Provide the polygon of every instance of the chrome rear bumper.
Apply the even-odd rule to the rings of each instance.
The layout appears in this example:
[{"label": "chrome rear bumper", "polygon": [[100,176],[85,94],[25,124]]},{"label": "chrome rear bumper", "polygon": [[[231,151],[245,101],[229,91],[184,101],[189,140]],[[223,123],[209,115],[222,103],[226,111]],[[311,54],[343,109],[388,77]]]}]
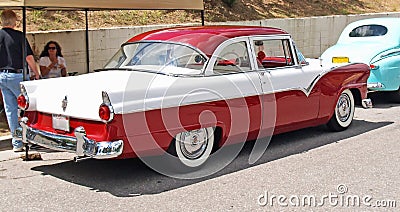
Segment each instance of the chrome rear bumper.
[{"label": "chrome rear bumper", "polygon": [[123,140],[111,141],[103,141],[99,142],[87,138],[85,129],[81,127],[76,128],[74,132],[75,137],[59,135],[36,129],[27,126],[28,119],[27,117],[23,117],[20,122],[20,126],[14,134],[14,138],[18,139],[22,139],[23,143],[29,143],[38,145],[43,147],[60,151],[64,151],[76,153],[77,157],[86,157],[99,159],[103,159],[114,158],[118,156],[122,153],[123,149]]}]

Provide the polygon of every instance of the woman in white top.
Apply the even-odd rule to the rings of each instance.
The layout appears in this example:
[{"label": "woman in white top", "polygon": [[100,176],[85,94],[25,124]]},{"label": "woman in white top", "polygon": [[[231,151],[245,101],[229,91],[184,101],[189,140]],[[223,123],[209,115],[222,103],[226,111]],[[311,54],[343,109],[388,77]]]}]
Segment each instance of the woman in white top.
[{"label": "woman in white top", "polygon": [[63,77],[67,76],[66,63],[61,52],[61,48],[59,44],[54,41],[50,41],[45,45],[44,49],[40,55],[40,59],[39,64],[42,77],[45,78]]}]

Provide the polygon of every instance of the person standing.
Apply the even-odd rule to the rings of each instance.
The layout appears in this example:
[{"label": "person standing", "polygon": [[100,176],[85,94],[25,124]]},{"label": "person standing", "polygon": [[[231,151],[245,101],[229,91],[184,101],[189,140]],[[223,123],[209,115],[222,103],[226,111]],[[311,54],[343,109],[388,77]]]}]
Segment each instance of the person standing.
[{"label": "person standing", "polygon": [[[18,118],[18,109],[17,98],[20,93],[20,82],[23,81],[23,70],[24,60],[23,62],[24,35],[21,31],[15,30],[17,20],[17,16],[13,10],[3,10],[1,14],[2,29],[0,31],[0,87],[3,97],[4,107],[6,114],[8,123],[11,133],[14,133],[17,127],[19,127]],[[32,74],[35,79],[39,79],[40,75],[38,71],[31,47],[27,41],[26,44],[27,54],[26,60],[29,66],[30,70],[34,72]],[[13,137],[12,142],[14,152],[23,151],[23,144],[21,140],[15,140]]]},{"label": "person standing", "polygon": [[40,55],[39,65],[42,76],[44,78],[64,77],[67,75],[66,64],[65,60],[63,57],[61,50],[61,46],[55,41],[49,41],[45,46],[43,50]]}]

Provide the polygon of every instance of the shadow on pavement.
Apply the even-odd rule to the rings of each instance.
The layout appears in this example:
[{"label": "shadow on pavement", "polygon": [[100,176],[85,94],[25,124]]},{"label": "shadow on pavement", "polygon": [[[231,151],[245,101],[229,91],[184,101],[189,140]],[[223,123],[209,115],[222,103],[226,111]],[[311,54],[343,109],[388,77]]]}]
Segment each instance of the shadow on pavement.
[{"label": "shadow on pavement", "polygon": [[234,161],[222,170],[215,174],[201,179],[191,180],[184,180],[171,178],[160,174],[147,167],[140,159],[112,160],[88,160],[77,163],[71,161],[57,164],[37,166],[31,169],[42,172],[43,175],[49,175],[69,182],[88,187],[97,192],[107,192],[115,196],[124,197],[154,194],[176,189],[203,181],[239,171],[256,165],[263,164],[292,155],[298,154],[348,138],[353,137],[391,124],[394,122],[381,122],[375,123],[362,120],[355,120],[350,128],[346,131],[334,133],[328,131],[324,126],[314,127],[274,136],[267,150],[259,160],[253,165],[248,164],[249,155],[255,142],[247,142],[238,156]]},{"label": "shadow on pavement", "polygon": [[400,102],[395,102],[389,93],[385,92],[371,92],[373,93],[368,93],[368,98],[371,98],[373,105],[374,108],[387,108],[398,107],[400,106]]}]

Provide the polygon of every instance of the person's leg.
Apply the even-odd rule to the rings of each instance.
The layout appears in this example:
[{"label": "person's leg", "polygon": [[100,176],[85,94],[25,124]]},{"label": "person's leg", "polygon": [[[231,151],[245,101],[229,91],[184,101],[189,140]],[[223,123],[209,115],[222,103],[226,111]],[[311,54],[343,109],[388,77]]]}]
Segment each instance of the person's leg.
[{"label": "person's leg", "polygon": [[[7,74],[7,75],[6,79],[2,81],[2,90],[4,105],[5,112],[7,117],[7,119],[11,133],[14,133],[17,128],[19,127],[18,118],[18,109],[17,98],[20,92],[20,86],[19,84],[22,80],[22,74]],[[21,140],[15,140],[13,137],[12,142],[13,148],[18,150],[22,150],[23,144]]]}]

